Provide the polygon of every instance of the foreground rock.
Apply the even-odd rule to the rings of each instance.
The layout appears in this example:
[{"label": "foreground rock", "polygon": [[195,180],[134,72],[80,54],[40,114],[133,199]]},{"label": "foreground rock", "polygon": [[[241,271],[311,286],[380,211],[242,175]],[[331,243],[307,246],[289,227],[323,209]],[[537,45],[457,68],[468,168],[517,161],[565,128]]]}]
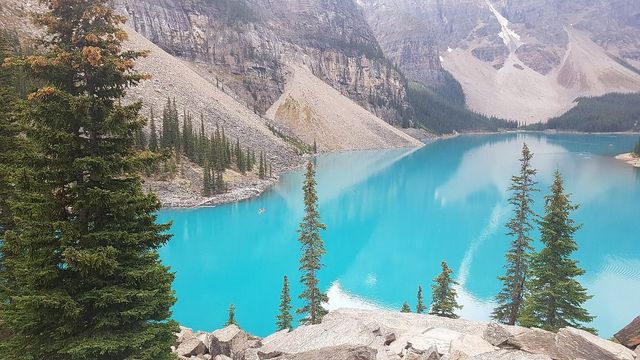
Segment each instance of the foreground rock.
[{"label": "foreground rock", "polygon": [[[451,319],[434,316],[393,312],[343,309],[330,312],[319,325],[301,326],[292,331],[280,331],[262,339],[255,338],[233,325],[206,335],[203,342],[202,335],[183,328],[179,334],[176,352],[180,359],[255,360],[433,360],[590,360],[637,360],[637,354],[623,346],[578,329],[564,328],[556,334],[547,331],[458,319]],[[203,353],[201,343],[206,346]]]},{"label": "foreground rock", "polygon": [[636,348],[636,352],[640,351],[640,316],[638,316],[630,323],[614,335],[615,339],[623,345],[629,348]]}]

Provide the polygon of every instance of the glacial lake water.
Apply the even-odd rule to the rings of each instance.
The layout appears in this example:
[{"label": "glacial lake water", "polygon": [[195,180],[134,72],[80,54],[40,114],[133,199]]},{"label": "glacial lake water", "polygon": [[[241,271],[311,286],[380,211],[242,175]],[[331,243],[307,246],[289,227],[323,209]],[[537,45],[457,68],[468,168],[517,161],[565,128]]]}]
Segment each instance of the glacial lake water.
[{"label": "glacial lake water", "polygon": [[[327,251],[320,276],[322,287],[329,292],[329,308],[350,307],[399,309],[406,299],[414,309],[417,286],[422,285],[427,306],[431,298],[431,281],[438,274],[443,258],[454,270],[459,286],[459,302],[465,306],[458,314],[469,319],[488,320],[500,284],[497,278],[503,272],[504,254],[511,240],[506,236],[505,224],[511,214],[507,200],[510,177],[518,171],[521,145],[525,140],[535,154],[533,165],[538,169],[541,192],[536,195],[535,210],[540,213],[554,170],[561,169],[573,201],[582,205],[573,217],[584,226],[575,236],[580,248],[575,257],[587,272],[580,280],[594,297],[585,305],[596,318],[593,324],[603,337],[609,337],[640,313],[640,171],[614,159],[613,155],[629,151],[637,140],[637,136],[615,135],[520,134],[463,136],[434,143],[419,149],[350,152],[325,155],[316,158],[320,214],[328,229],[322,234]],[[223,327],[229,304],[235,304],[238,323],[253,334],[264,336],[274,331],[283,275],[289,275],[294,306],[299,305],[298,260],[300,253],[296,230],[303,213],[302,194],[302,170],[283,175],[278,184],[258,198],[212,208],[160,211],[159,221],[172,221],[173,239],[160,251],[162,259],[177,274],[174,286],[178,299],[173,309],[173,317],[184,326],[207,331]]]}]

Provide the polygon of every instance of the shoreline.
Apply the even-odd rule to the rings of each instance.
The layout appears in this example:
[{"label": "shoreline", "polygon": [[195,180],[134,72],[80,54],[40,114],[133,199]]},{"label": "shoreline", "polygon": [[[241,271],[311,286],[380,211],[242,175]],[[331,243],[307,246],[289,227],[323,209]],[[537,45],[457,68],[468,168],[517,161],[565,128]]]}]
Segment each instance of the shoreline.
[{"label": "shoreline", "polygon": [[625,162],[627,164],[632,166],[636,168],[640,168],[640,157],[636,157],[633,153],[624,153],[615,156],[615,159]]}]

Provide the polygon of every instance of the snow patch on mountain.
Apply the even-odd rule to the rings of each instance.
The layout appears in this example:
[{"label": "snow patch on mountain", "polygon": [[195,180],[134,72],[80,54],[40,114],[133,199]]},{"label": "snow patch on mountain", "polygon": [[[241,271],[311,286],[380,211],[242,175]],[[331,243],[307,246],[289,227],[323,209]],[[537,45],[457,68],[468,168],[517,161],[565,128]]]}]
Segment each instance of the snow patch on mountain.
[{"label": "snow patch on mountain", "polygon": [[494,15],[499,23],[501,27],[501,31],[498,35],[503,41],[512,53],[519,47],[523,44],[520,37],[516,32],[509,28],[509,20],[504,17],[500,13],[492,4],[489,0],[485,0],[490,10]]}]

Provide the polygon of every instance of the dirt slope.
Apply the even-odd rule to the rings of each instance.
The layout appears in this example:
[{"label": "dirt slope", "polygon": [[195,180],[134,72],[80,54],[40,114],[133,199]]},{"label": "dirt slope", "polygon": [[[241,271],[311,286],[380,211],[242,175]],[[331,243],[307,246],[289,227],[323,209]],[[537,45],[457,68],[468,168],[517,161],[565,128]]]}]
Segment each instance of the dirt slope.
[{"label": "dirt slope", "polygon": [[284,93],[266,113],[266,117],[289,129],[304,142],[311,145],[316,140],[319,150],[324,151],[362,149],[410,147],[422,146],[422,143],[382,120],[361,107],[321,80],[314,76],[307,67],[299,65],[291,65],[292,75],[287,82]]}]

